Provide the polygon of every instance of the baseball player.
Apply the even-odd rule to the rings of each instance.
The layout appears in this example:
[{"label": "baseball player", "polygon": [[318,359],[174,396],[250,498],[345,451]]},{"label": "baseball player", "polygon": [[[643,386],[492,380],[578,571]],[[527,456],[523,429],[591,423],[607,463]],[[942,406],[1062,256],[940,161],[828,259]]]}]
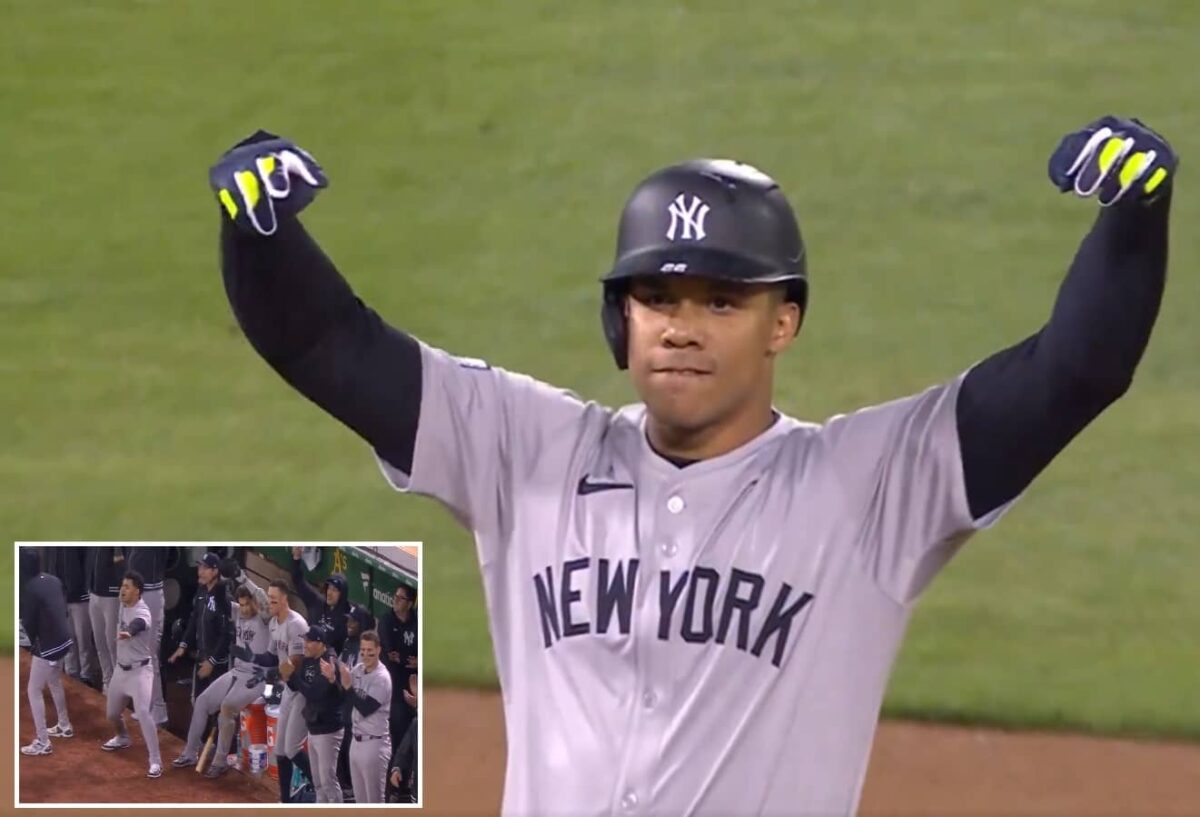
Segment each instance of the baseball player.
[{"label": "baseball player", "polygon": [[[124,546],[123,551],[127,569],[136,571],[143,576],[145,584],[142,598],[150,610],[152,619],[154,683],[152,689],[151,711],[157,724],[164,724],[168,718],[161,681],[160,654],[164,622],[164,581],[169,549],[164,546]],[[138,720],[141,714],[135,711],[133,717]]]},{"label": "baseball player", "polygon": [[[269,683],[280,680],[286,683],[302,663],[304,656],[304,635],[309,627],[304,617],[290,608],[288,584],[281,580],[273,580],[267,588],[268,610],[272,616],[269,622],[269,650],[275,659],[277,669],[266,676]],[[281,696],[276,724],[275,752],[280,790],[280,802],[291,803],[291,783],[295,763],[311,781],[313,777],[307,755],[300,749],[308,730],[302,712],[303,704],[290,686],[285,686]]]},{"label": "baseball player", "polygon": [[476,360],[455,358],[392,328],[362,303],[295,216],[327,183],[318,164],[292,143],[261,131],[222,156],[209,175],[222,211],[222,268],[234,313],[253,346],[289,383],[368,440],[394,488],[436,498],[476,537],[508,727],[508,764],[503,806],[505,814],[853,814],[858,802],[886,683],[913,605],[927,585],[975,531],[993,525],[1069,441],[1128,389],[1157,315],[1165,280],[1169,210],[1177,156],[1161,136],[1137,120],[1105,117],[1065,137],[1050,156],[1049,175],[1058,189],[1097,199],[1101,210],[1071,263],[1048,321],[1039,331],[921,393],[812,424],[789,418],[772,405],[775,364],[799,331],[809,298],[806,256],[796,216],[776,181],[751,166],[727,160],[695,160],[656,171],[636,187],[620,216],[615,264],[603,281],[602,324],[615,363],[627,371],[642,402],[616,411]]},{"label": "baseball player", "polygon": [[[390,763],[391,769],[388,780],[393,791],[392,798],[387,802],[405,802],[416,803],[419,797],[418,780],[419,747],[418,734],[418,720],[414,717],[409,723],[397,747]],[[404,694],[404,698],[415,712],[418,707],[418,688],[417,677],[414,673],[409,680],[409,687]]]},{"label": "baseball player", "polygon": [[[131,742],[123,717],[123,710],[131,703],[136,711],[149,712],[154,679],[153,664],[153,620],[149,608],[141,598],[144,581],[137,571],[128,571],[121,582],[119,599],[121,604],[115,636],[114,671],[107,690],[107,717],[116,726],[116,735],[101,745],[105,751],[114,751],[130,747]],[[162,773],[161,759],[156,726],[152,718],[140,718],[139,723],[149,756],[148,778],[159,778]]]},{"label": "baseball player", "polygon": [[342,791],[337,779],[336,766],[343,730],[343,691],[337,680],[337,656],[329,643],[330,635],[322,625],[311,625],[304,636],[304,659],[298,669],[292,673],[287,683],[290,689],[302,696],[302,713],[308,732],[308,748],[311,771],[310,776],[318,803],[343,803]]},{"label": "baseball player", "polygon": [[381,644],[378,634],[372,630],[361,635],[360,648],[361,661],[352,667],[342,662],[338,663],[340,684],[347,693],[351,708],[351,744],[349,761],[355,803],[383,803],[391,746],[388,725],[392,695],[390,674],[380,661]]},{"label": "baseball player", "polygon": [[344,575],[337,573],[332,574],[324,580],[320,596],[312,590],[305,579],[300,547],[293,547],[292,578],[296,591],[307,608],[309,621],[326,628],[330,638],[329,645],[339,654],[345,642],[347,630],[347,621],[350,610],[350,602],[348,596],[348,585]]},{"label": "baseball player", "polygon": [[[339,663],[352,668],[360,661],[360,652],[361,636],[368,631],[373,630],[373,622],[374,618],[368,610],[360,605],[351,603],[346,622],[346,638],[338,657]],[[338,758],[338,779],[344,793],[352,792],[352,780],[350,768],[350,747],[353,742],[352,731],[351,704],[348,698],[345,705],[343,736]]]},{"label": "baseball player", "polygon": [[[62,583],[57,577],[41,571],[41,555],[36,549],[25,547],[20,549],[20,620],[31,643],[32,659],[27,688],[27,693],[36,733],[34,741],[21,748],[21,754],[29,756],[52,754],[51,737],[73,737],[73,732],[62,682],[62,664],[73,643],[69,627],[66,597]],[[49,685],[57,716],[57,725],[47,730],[43,691]]]},{"label": "baseball player", "polygon": [[418,659],[418,612],[415,606],[415,589],[403,584],[398,586],[393,596],[391,609],[381,617],[379,629],[383,654],[382,659],[392,678],[393,699],[390,709],[389,731],[393,747],[398,745],[415,713],[403,700],[402,693],[408,686],[409,678],[415,673]]},{"label": "baseball player", "polygon": [[118,597],[124,571],[122,548],[107,546],[92,546],[88,549],[86,566],[89,592],[88,608],[93,640],[100,664],[102,679],[102,688],[106,693],[113,671],[114,637],[120,604]]},{"label": "baseball player", "polygon": [[53,546],[48,548],[46,571],[60,579],[66,594],[70,630],[74,643],[64,659],[64,668],[69,675],[98,688],[102,686],[102,677],[99,661],[91,631],[91,624],[88,609],[89,596],[86,569],[88,548],[75,546]]},{"label": "baseball player", "polygon": [[234,643],[230,651],[233,661],[232,669],[218,677],[195,701],[184,750],[171,764],[177,769],[196,765],[204,736],[204,730],[210,716],[218,713],[218,733],[213,758],[203,775],[213,780],[228,771],[227,759],[240,711],[263,695],[267,668],[276,668],[277,662],[270,648],[269,622],[271,617],[266,593],[242,574],[233,560],[225,560],[222,565],[236,585],[235,596],[237,607],[234,625]]},{"label": "baseball player", "polygon": [[197,563],[198,586],[193,601],[192,611],[177,649],[168,659],[168,663],[173,663],[185,654],[189,646],[194,645],[198,651],[193,677],[192,701],[194,706],[196,700],[212,682],[227,669],[229,661],[229,643],[231,627],[231,604],[227,586],[221,580],[219,572],[221,560],[217,553],[207,552]]}]

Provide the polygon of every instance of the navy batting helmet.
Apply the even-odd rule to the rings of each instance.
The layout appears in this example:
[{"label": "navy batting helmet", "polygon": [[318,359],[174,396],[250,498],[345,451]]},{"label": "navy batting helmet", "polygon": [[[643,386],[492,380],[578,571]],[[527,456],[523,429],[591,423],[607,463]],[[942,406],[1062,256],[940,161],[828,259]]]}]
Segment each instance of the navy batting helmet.
[{"label": "navy batting helmet", "polygon": [[628,368],[628,326],[623,302],[634,276],[682,274],[748,283],[785,283],[787,300],[797,303],[804,312],[807,302],[807,270],[805,250],[795,214],[776,181],[754,167],[731,160],[699,159],[661,169],[639,183],[621,213],[615,265],[603,279],[602,324],[618,369]]}]

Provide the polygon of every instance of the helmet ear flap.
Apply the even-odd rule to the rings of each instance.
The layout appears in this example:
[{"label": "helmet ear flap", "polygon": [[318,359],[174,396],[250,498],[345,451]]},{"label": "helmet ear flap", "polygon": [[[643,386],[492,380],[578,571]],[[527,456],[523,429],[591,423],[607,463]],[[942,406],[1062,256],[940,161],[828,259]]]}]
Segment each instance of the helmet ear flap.
[{"label": "helmet ear flap", "polygon": [[626,287],[606,283],[601,311],[602,325],[606,339],[618,369],[623,370],[628,369],[628,321],[624,303],[626,292]]}]

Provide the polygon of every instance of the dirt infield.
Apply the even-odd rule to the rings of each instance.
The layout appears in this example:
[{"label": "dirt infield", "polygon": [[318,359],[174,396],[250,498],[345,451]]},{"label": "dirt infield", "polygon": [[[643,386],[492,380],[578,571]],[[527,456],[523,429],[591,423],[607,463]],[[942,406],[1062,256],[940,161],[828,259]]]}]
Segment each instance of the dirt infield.
[{"label": "dirt infield", "polygon": [[[866,817],[911,815],[925,817],[979,817],[1033,815],[1048,817],[1194,817],[1200,814],[1200,746],[1141,742],[885,722],[876,739],[861,814]],[[71,712],[77,737],[56,741],[54,756],[19,759],[22,802],[128,802],[261,803],[274,801],[272,789],[234,772],[214,784],[190,771],[166,771],[158,781],[145,779],[146,757],[139,731],[132,730],[133,748],[113,754],[101,752],[98,744],[109,736],[100,694],[68,680]],[[497,814],[504,767],[503,722],[498,694],[430,689],[424,699],[424,813],[449,816]],[[22,745],[33,737],[25,690],[28,658],[22,653],[18,734]],[[182,748],[179,739],[160,730],[164,758],[169,761]],[[11,663],[4,661],[0,671],[2,687],[11,691]]]},{"label": "dirt infield", "polygon": [[[183,741],[168,732],[159,729],[160,750],[164,763],[164,775],[157,779],[147,779],[148,756],[139,725],[127,718],[133,745],[128,749],[110,753],[101,750],[100,744],[114,734],[105,717],[105,700],[101,693],[66,677],[68,708],[75,734],[73,738],[52,740],[54,751],[50,756],[27,757],[18,755],[20,796],[22,803],[129,802],[140,803],[271,803],[277,800],[273,787],[234,770],[214,782],[190,769],[175,770],[169,764],[183,749]],[[26,693],[30,656],[22,649],[20,656],[18,745],[28,744],[35,736]],[[48,691],[45,695],[48,725],[55,723],[54,709]]]},{"label": "dirt infield", "polygon": [[[1178,817],[1200,815],[1200,746],[1145,743],[1063,735],[1048,735],[885,722],[876,738],[861,816],[981,817],[1031,815],[1086,817]],[[502,713],[498,694],[430,689],[424,700],[426,759],[423,799],[428,813],[442,815],[495,814],[499,808],[504,762]]]}]

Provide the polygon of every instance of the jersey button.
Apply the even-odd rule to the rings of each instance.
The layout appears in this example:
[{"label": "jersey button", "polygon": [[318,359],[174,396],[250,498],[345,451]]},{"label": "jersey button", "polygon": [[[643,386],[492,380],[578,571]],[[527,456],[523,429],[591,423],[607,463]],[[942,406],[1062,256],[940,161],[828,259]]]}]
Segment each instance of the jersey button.
[{"label": "jersey button", "polygon": [[622,796],[621,805],[626,812],[630,812],[636,809],[639,801],[637,794],[632,791],[628,791]]},{"label": "jersey button", "polygon": [[678,549],[676,543],[669,541],[660,544],[660,549],[663,555],[667,557],[672,557],[676,554]]},{"label": "jersey button", "polygon": [[681,513],[685,507],[685,503],[682,497],[673,494],[667,501],[667,508],[670,513],[675,514]]},{"label": "jersey button", "polygon": [[652,691],[646,691],[643,695],[642,701],[644,706],[648,709],[652,709],[657,705],[658,699],[656,693]]}]

